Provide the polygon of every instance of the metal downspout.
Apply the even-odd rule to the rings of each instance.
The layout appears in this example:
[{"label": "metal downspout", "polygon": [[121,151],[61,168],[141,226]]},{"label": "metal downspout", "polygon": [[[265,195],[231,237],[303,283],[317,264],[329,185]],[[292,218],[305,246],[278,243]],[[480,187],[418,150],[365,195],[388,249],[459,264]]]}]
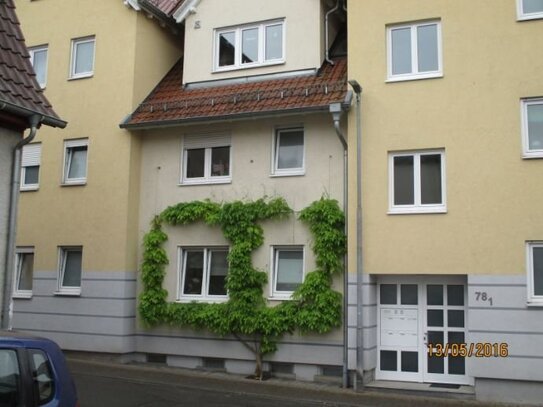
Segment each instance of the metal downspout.
[{"label": "metal downspout", "polygon": [[363,378],[364,370],[364,335],[363,294],[363,262],[362,239],[362,144],[361,121],[361,98],[362,88],[356,80],[350,80],[349,83],[353,89],[356,95],[356,132],[357,142],[356,160],[357,182],[356,234],[356,247],[357,257],[356,261],[357,275],[357,369],[361,379],[360,384],[360,389],[364,389],[364,382]]},{"label": "metal downspout", "polygon": [[29,136],[18,142],[14,149],[14,153],[12,172],[9,213],[8,224],[8,234],[6,250],[5,275],[3,293],[4,294],[2,307],[1,326],[2,329],[11,329],[12,303],[13,277],[15,254],[15,239],[17,223],[17,210],[20,186],[22,147],[30,142],[35,138],[39,124],[43,117],[38,115],[34,115],[29,118],[30,130]]},{"label": "metal downspout", "polygon": [[334,65],[334,62],[330,59],[329,54],[329,20],[329,16],[335,12],[339,9],[340,1],[342,0],[337,0],[336,6],[330,10],[325,14],[325,59],[329,64]]},{"label": "metal downspout", "polygon": [[[344,180],[343,197],[343,208],[345,219],[344,231],[347,242],[348,230],[348,145],[340,126],[340,120],[343,110],[340,103],[335,103],[330,105],[330,111],[333,117],[334,128],[339,139],[342,144],[344,151],[343,162],[344,172],[343,176]],[[344,293],[343,297],[344,299],[343,309],[344,307],[343,318],[343,355],[342,378],[342,387],[346,389],[349,385],[348,374],[348,274],[347,270],[348,264],[348,252],[346,249],[344,257],[343,289]]]}]

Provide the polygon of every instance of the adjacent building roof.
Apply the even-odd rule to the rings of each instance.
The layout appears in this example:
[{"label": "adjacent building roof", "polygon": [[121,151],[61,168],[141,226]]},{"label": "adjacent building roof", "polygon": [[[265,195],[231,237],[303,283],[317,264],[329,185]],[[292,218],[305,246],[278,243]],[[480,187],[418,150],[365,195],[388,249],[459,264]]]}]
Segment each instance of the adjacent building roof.
[{"label": "adjacent building roof", "polygon": [[121,124],[121,128],[146,128],[204,121],[220,120],[278,114],[328,110],[331,103],[347,103],[347,58],[336,58],[333,65],[325,62],[317,72],[280,74],[268,77],[246,78],[191,85],[182,87],[183,65],[182,59],[177,63],[139,107]]},{"label": "adjacent building roof", "polygon": [[144,0],[148,3],[154,6],[159,10],[166,15],[170,17],[172,17],[172,16],[174,12],[185,0]]},{"label": "adjacent building roof", "polygon": [[25,123],[28,117],[37,114],[43,117],[42,123],[56,127],[66,127],[66,122],[62,121],[53,110],[51,105],[45,96],[36,79],[34,71],[30,62],[30,57],[21,30],[19,21],[16,15],[13,0],[0,0],[0,113],[5,113],[20,119]]}]

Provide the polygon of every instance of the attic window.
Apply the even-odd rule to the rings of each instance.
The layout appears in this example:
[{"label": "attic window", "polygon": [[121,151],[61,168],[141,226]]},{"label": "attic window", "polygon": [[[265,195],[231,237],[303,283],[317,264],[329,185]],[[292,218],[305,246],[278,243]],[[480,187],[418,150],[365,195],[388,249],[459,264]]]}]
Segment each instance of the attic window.
[{"label": "attic window", "polygon": [[259,66],[276,64],[284,62],[284,20],[278,20],[263,23],[220,29],[215,31],[215,71],[224,71]]}]

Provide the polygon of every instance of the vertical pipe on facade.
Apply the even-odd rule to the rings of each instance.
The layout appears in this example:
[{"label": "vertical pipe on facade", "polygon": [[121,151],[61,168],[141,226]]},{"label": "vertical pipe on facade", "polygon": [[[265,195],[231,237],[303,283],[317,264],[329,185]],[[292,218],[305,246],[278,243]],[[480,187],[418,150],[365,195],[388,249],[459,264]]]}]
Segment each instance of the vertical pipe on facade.
[{"label": "vertical pipe on facade", "polygon": [[[333,116],[334,128],[339,139],[342,144],[344,150],[343,163],[343,179],[344,183],[343,194],[343,208],[345,219],[344,232],[347,241],[348,229],[348,146],[345,137],[340,126],[340,119],[343,111],[340,103],[335,103],[330,105],[330,111]],[[348,277],[347,273],[348,259],[348,255],[346,250],[344,257],[344,276],[343,280],[344,302],[343,306],[344,310],[343,315],[343,355],[342,378],[342,387],[347,388],[349,384],[348,379]]]},{"label": "vertical pipe on facade", "polygon": [[11,329],[12,301],[13,277],[15,250],[15,241],[17,221],[17,210],[20,186],[22,147],[32,141],[35,137],[38,126],[41,120],[41,116],[34,115],[29,118],[30,132],[29,136],[18,142],[14,149],[13,156],[12,177],[11,182],[10,201],[8,223],[8,234],[6,250],[5,275],[4,282],[1,327],[3,329]]},{"label": "vertical pipe on facade", "polygon": [[364,340],[363,293],[363,263],[362,240],[362,149],[361,118],[361,98],[362,88],[356,80],[349,81],[356,94],[356,131],[357,143],[356,155],[357,187],[356,232],[356,247],[357,257],[356,261],[357,277],[357,369],[361,377],[361,388],[364,387],[363,375],[364,371]]}]

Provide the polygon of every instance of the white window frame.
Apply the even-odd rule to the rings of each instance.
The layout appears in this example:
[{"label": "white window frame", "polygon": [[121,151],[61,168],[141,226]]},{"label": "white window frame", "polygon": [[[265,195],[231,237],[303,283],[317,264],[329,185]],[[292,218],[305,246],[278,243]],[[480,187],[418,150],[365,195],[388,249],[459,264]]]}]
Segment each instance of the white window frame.
[{"label": "white window frame", "polygon": [[[81,285],[83,277],[83,246],[63,246],[59,248],[59,253],[58,272],[59,270],[57,285],[57,291],[53,294],[58,295],[66,295],[77,296],[81,295]],[[82,259],[81,270],[81,279],[79,287],[63,286],[67,257],[67,252],[77,252],[77,251],[81,252]]]},{"label": "white window frame", "polygon": [[[62,185],[85,185],[87,181],[88,172],[89,150],[89,139],[70,139],[64,141],[63,173],[62,180]],[[78,147],[87,147],[87,159],[85,165],[85,177],[71,178],[68,177],[71,164],[71,153],[69,153],[69,150]]]},{"label": "white window frame", "polygon": [[[387,26],[387,82],[405,81],[443,77],[442,46],[441,20],[431,20],[422,22]],[[423,26],[427,26],[430,25],[436,25],[438,52],[438,69],[435,71],[418,72],[418,56],[417,33],[417,28]],[[392,74],[392,30],[410,28],[411,36],[411,48],[412,52],[411,57],[411,72],[403,74]]]},{"label": "white window frame", "polygon": [[543,295],[535,295],[534,278],[533,248],[543,248],[543,241],[526,241],[526,257],[527,279],[527,286],[528,290],[527,295],[527,301],[528,305],[539,306],[543,306]]},{"label": "white window frame", "polygon": [[533,150],[529,148],[529,140],[528,117],[528,106],[533,105],[543,105],[543,98],[527,98],[525,99],[521,99],[521,132],[522,136],[523,158],[543,158],[543,149]]},{"label": "white window frame", "polygon": [[[232,162],[233,150],[231,140],[229,135],[221,134],[206,134],[202,135],[188,135],[184,136],[182,146],[181,169],[181,174],[180,185],[224,184],[232,182]],[[229,147],[229,175],[223,176],[212,176],[212,148]],[[188,150],[205,149],[204,162],[204,177],[187,178]]]},{"label": "white window frame", "polygon": [[[95,36],[89,36],[85,37],[73,39],[72,38],[71,49],[70,72],[69,79],[77,79],[91,77],[94,75],[95,58],[96,50],[96,41]],[[78,73],[75,72],[76,63],[77,59],[77,45],[85,43],[91,43],[92,41],[93,45],[92,64],[92,69],[89,71]]]},{"label": "white window frame", "polygon": [[[280,19],[258,23],[222,28],[214,30],[214,59],[213,72],[221,72],[249,68],[273,65],[285,63],[286,59],[286,25],[284,19]],[[251,63],[242,63],[242,31],[257,28],[259,33],[258,54],[258,61]],[[282,29],[282,58],[265,60],[266,49],[266,27],[275,25],[281,25]],[[220,45],[219,36],[224,33],[233,32],[235,36],[235,51],[234,64],[227,66],[219,66],[219,59]]]},{"label": "white window frame", "polygon": [[[272,163],[271,176],[294,176],[305,175],[306,153],[306,143],[305,130],[303,126],[293,126],[291,127],[282,127],[274,129],[272,140]],[[302,166],[298,168],[278,169],[279,152],[279,145],[281,133],[287,133],[292,131],[302,131],[303,135],[302,162]]]},{"label": "white window frame", "polygon": [[45,51],[46,55],[45,62],[45,82],[41,83],[38,80],[37,76],[36,75],[36,79],[41,88],[43,89],[45,88],[47,83],[48,65],[48,45],[40,45],[42,46],[37,46],[28,48],[29,53],[30,57],[30,61],[35,71],[34,59],[35,53]]},{"label": "white window frame", "polygon": [[[24,146],[22,150],[21,167],[20,191],[34,191],[39,189],[39,181],[41,170],[41,143],[31,143]],[[25,182],[27,167],[38,167],[38,183],[27,183]]]},{"label": "white window frame", "polygon": [[[446,165],[445,152],[442,148],[437,150],[426,150],[402,152],[389,152],[389,214],[433,213],[447,213],[446,200]],[[424,155],[437,155],[438,153],[441,157],[441,180],[442,204],[421,204],[421,187],[420,164],[420,157]],[[411,156],[414,158],[414,204],[406,205],[394,205],[394,157]]]},{"label": "white window frame", "polygon": [[276,289],[277,282],[278,264],[278,260],[279,252],[284,251],[302,251],[302,284],[305,280],[306,274],[306,255],[305,246],[301,245],[276,245],[271,247],[271,260],[270,262],[271,266],[270,271],[271,269],[270,299],[277,300],[290,300],[294,291],[280,291]]},{"label": "white window frame", "polygon": [[517,19],[518,21],[522,21],[538,19],[543,19],[543,10],[539,12],[531,13],[525,13],[524,11],[523,0],[517,0]]},{"label": "white window frame", "polygon": [[[24,255],[31,254],[35,255],[34,247],[17,247],[15,255],[15,262],[13,294],[12,297],[15,298],[21,298],[25,299],[28,298],[32,298],[33,290],[19,290],[19,284],[21,275],[22,267],[22,262]],[[32,271],[34,274],[34,263],[32,266]]]},{"label": "white window frame", "polygon": [[[226,246],[178,246],[178,286],[177,301],[180,302],[201,301],[208,302],[226,302],[230,296],[227,295],[211,295],[207,294],[209,289],[210,268],[210,252],[217,251],[224,251],[229,252],[229,248]],[[186,258],[185,253],[193,251],[203,251],[204,264],[203,264],[202,287],[202,294],[184,294],[183,292],[185,280]]]}]

